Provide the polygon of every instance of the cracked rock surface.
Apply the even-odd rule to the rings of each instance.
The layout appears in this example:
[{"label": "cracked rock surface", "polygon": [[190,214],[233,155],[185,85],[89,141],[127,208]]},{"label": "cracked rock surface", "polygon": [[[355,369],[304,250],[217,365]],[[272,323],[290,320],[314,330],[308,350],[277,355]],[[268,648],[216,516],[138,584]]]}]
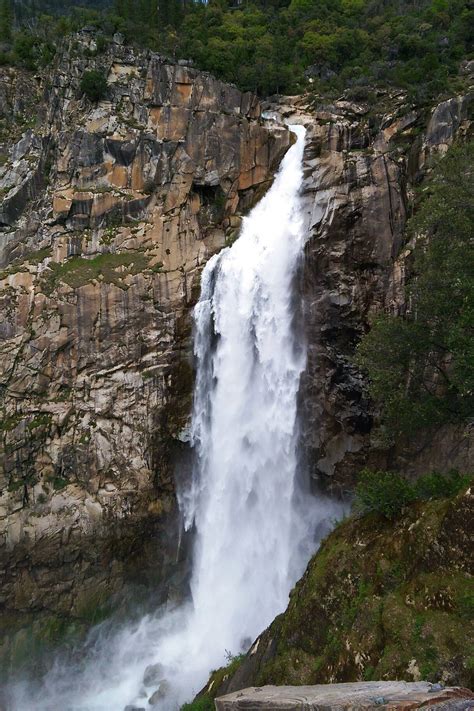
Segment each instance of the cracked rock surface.
[{"label": "cracked rock surface", "polygon": [[[94,58],[95,35],[84,31],[59,55],[48,76],[26,81],[22,72],[0,69],[1,162],[0,167],[0,376],[1,385],[0,468],[0,610],[6,641],[0,656],[21,655],[15,630],[30,618],[53,615],[82,622],[97,619],[96,611],[129,580],[141,585],[148,570],[155,584],[172,576],[178,540],[173,465],[177,457],[186,457],[186,429],[192,393],[191,311],[199,292],[200,273],[208,258],[234,238],[242,217],[267,189],[290,142],[290,133],[282,127],[267,128],[261,120],[258,99],[193,68],[171,63],[156,54],[136,51],[117,42]],[[82,73],[95,67],[107,76],[107,95],[93,105],[79,91]],[[39,621],[38,638],[46,634]]]}]

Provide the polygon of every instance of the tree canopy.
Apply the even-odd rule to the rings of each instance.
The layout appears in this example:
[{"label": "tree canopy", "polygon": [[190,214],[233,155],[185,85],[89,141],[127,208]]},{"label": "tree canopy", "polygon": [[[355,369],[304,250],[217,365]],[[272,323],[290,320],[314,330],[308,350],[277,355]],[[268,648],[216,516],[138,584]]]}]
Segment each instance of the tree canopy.
[{"label": "tree canopy", "polygon": [[[71,31],[85,24],[95,25],[108,35],[119,29],[129,42],[148,47],[170,56],[193,59],[198,66],[236,84],[244,90],[254,90],[261,94],[300,91],[310,79],[315,90],[336,93],[345,88],[381,84],[409,89],[419,102],[447,89],[457,74],[460,60],[472,51],[474,44],[474,8],[471,0],[210,0],[206,2],[182,0],[84,0],[79,4],[55,0],[23,0],[15,3],[14,28],[54,45],[55,36],[63,36],[67,26]],[[1,0],[0,21],[7,30],[13,26],[9,12],[12,0]],[[24,62],[24,57],[13,48],[9,60]],[[32,51],[33,62],[46,61],[41,52]]]}]

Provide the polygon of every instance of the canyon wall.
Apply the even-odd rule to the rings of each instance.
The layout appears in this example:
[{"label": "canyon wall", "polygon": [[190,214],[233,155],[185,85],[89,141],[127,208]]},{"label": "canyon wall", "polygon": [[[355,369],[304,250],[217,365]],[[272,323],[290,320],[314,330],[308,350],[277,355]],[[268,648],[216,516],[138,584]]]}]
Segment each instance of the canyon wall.
[{"label": "canyon wall", "polygon": [[[179,552],[173,463],[185,456],[192,387],[191,309],[198,295],[200,271],[210,256],[234,238],[243,214],[263,195],[291,141],[287,129],[264,127],[257,99],[192,68],[123,46],[119,35],[106,52],[98,52],[93,32],[84,31],[73,38],[44,78],[14,70],[0,70],[1,165],[0,170],[0,293],[2,318],[0,328],[1,405],[0,504],[0,626],[5,640],[0,656],[18,659],[46,632],[54,637],[66,620],[80,623],[98,619],[111,596],[121,590],[125,582],[158,584],[166,578],[171,595],[181,581],[172,575]],[[79,88],[84,72],[96,68],[108,78],[105,96],[92,104]]]},{"label": "canyon wall", "polygon": [[[0,629],[5,640],[0,655],[14,665],[38,638],[57,639],[70,623],[86,625],[107,613],[107,602],[128,583],[140,589],[167,582],[166,595],[177,594],[183,582],[176,503],[175,464],[182,473],[189,468],[188,426],[193,382],[191,311],[199,292],[199,273],[209,257],[236,237],[242,217],[266,191],[292,137],[280,124],[263,123],[258,100],[191,67],[124,46],[119,35],[104,53],[98,50],[93,32],[85,31],[74,37],[45,76],[0,68],[0,367],[1,371],[0,476]],[[413,245],[404,243],[404,227],[412,207],[414,190],[434,162],[458,136],[472,132],[472,77],[465,76],[466,91],[429,109],[416,109],[403,93],[380,92],[375,103],[342,100],[329,104],[313,97],[287,97],[267,105],[285,120],[307,125],[303,206],[308,233],[301,283],[303,333],[308,345],[308,361],[300,392],[302,458],[316,482],[337,495],[351,489],[358,470],[367,463],[412,471],[457,466],[464,470],[472,460],[472,432],[447,429],[415,442],[380,443],[374,433],[377,415],[367,397],[363,378],[353,362],[355,346],[379,310],[403,311],[405,274]],[[92,104],[80,90],[81,78],[94,67],[108,78],[103,99]]]}]

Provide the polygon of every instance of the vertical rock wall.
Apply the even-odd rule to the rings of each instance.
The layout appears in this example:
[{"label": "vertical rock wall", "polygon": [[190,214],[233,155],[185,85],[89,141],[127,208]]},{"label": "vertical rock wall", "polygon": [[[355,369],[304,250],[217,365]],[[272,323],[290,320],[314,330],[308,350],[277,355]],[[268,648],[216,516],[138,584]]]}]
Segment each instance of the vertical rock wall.
[{"label": "vertical rock wall", "polygon": [[[40,88],[45,97],[36,121],[29,102],[21,104],[22,76],[10,72],[0,75],[0,102],[5,117],[17,105],[20,117],[4,133],[4,157],[0,170],[0,309],[1,452],[0,459],[0,619],[12,627],[44,611],[81,620],[122,587],[125,579],[143,582],[143,570],[157,573],[155,582],[169,573],[177,548],[173,459],[185,450],[192,389],[191,325],[190,310],[199,292],[199,274],[207,259],[234,237],[242,215],[268,186],[291,140],[288,130],[264,128],[257,99],[190,67],[167,63],[161,56],[124,47],[119,39],[103,54],[98,53],[93,33],[82,32],[69,44]],[[97,104],[91,104],[80,91],[82,73],[95,67],[107,76],[107,92]]]}]

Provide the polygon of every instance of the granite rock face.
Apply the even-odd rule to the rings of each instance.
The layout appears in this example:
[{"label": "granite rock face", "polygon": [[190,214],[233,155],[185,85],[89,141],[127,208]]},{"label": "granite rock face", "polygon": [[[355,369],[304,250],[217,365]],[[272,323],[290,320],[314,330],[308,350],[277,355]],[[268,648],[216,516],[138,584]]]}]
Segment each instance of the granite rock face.
[{"label": "granite rock face", "polygon": [[441,709],[445,703],[444,708],[459,709],[474,708],[474,694],[469,690],[457,687],[437,689],[435,685],[425,682],[416,682],[410,683],[394,681],[382,681],[294,687],[280,687],[268,686],[245,689],[216,699],[215,703],[217,711],[230,711],[241,709],[268,709],[286,711],[300,710],[311,711],[336,711],[362,709],[369,711],[376,711],[382,707],[391,711],[402,711],[410,709]]},{"label": "granite rock face", "polygon": [[[0,566],[0,616],[5,642],[0,657],[21,656],[30,643],[17,625],[34,618],[43,637],[42,615],[87,622],[126,581],[143,583],[146,576],[179,589],[181,576],[173,573],[177,554],[175,462],[184,473],[189,466],[187,440],[193,378],[190,313],[198,295],[200,273],[208,258],[236,236],[242,217],[265,192],[292,138],[286,128],[264,124],[257,99],[179,62],[174,64],[153,53],[136,51],[117,41],[100,54],[93,33],[83,30],[59,56],[51,73],[43,77],[0,67]],[[307,125],[308,141],[305,156],[304,206],[308,235],[302,278],[304,335],[308,345],[308,362],[301,389],[302,450],[312,476],[336,493],[349,487],[362,464],[403,466],[405,470],[459,465],[462,470],[472,458],[472,437],[449,430],[438,433],[437,442],[401,443],[387,451],[372,438],[374,412],[365,395],[363,379],[352,362],[355,345],[377,310],[403,310],[403,285],[411,247],[402,243],[414,186],[457,136],[472,131],[471,93],[440,103],[429,115],[414,109],[402,94],[386,94],[385,107],[375,117],[367,104],[342,101],[327,105],[292,96],[272,106],[286,120]],[[83,72],[95,68],[107,76],[107,95],[92,105],[79,90]]]},{"label": "granite rock face", "polygon": [[474,93],[466,88],[466,94],[440,103],[430,111],[417,109],[409,103],[403,93],[382,92],[373,105],[340,100],[328,105],[303,97],[287,97],[267,107],[280,113],[288,122],[303,123],[307,129],[305,160],[304,205],[308,234],[302,279],[303,329],[308,347],[308,362],[301,389],[302,448],[312,476],[331,491],[340,492],[352,488],[355,475],[365,465],[391,467],[415,473],[428,469],[458,467],[464,471],[473,465],[474,433],[447,428],[438,432],[436,438],[418,436],[416,442],[396,442],[390,448],[376,440],[373,425],[376,414],[367,398],[364,381],[353,360],[356,345],[369,326],[371,318],[381,311],[403,312],[405,278],[414,244],[404,244],[404,227],[413,205],[414,189],[456,138],[472,136],[474,124]]},{"label": "granite rock face", "polygon": [[[40,87],[22,84],[23,77],[10,72],[0,74],[0,110],[15,127],[31,126],[20,136],[5,130],[0,178],[0,377],[1,381],[0,528],[1,619],[14,629],[16,621],[44,611],[81,620],[122,587],[125,578],[143,581],[143,570],[153,571],[154,583],[168,577],[177,547],[173,462],[185,454],[192,388],[191,309],[199,293],[199,274],[207,259],[234,237],[242,216],[267,188],[290,142],[287,129],[264,127],[257,99],[192,68],[169,63],[156,54],[135,51],[115,42],[104,54],[97,54],[94,35],[85,31],[75,37]],[[95,67],[107,76],[107,94],[98,104],[91,104],[80,91],[82,73]],[[41,91],[43,97],[35,123],[30,101]]]}]

